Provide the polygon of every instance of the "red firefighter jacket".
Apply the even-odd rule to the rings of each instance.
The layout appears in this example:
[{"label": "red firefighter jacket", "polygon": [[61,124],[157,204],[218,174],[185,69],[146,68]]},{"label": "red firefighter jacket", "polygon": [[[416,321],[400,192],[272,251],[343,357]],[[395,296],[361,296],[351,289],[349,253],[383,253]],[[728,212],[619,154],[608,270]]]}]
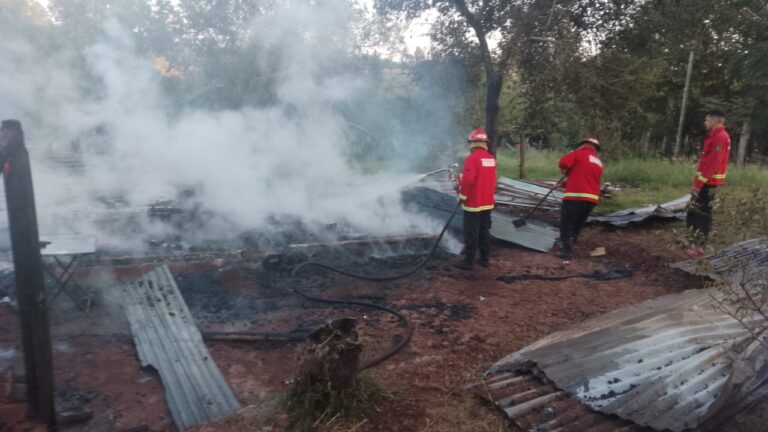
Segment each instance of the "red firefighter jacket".
[{"label": "red firefighter jacket", "polygon": [[464,161],[462,173],[460,181],[459,196],[462,202],[462,206],[465,211],[474,212],[478,212],[493,209],[495,201],[494,201],[496,177],[496,160],[488,151],[482,148],[475,148],[472,152]]},{"label": "red firefighter jacket", "polygon": [[579,200],[598,203],[600,195],[601,185],[601,179],[603,172],[603,167],[595,149],[588,145],[584,145],[565,155],[560,159],[559,166],[567,177],[564,200]]},{"label": "red firefighter jacket", "polygon": [[725,127],[719,127],[710,131],[704,141],[696,175],[694,179],[694,187],[698,190],[705,185],[716,186],[724,184],[728,165],[731,141]]}]

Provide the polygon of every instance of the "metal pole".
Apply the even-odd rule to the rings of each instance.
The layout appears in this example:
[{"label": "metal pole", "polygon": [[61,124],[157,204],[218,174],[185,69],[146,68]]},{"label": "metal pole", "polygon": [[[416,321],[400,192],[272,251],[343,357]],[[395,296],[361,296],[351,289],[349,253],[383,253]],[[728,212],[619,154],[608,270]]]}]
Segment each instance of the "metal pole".
[{"label": "metal pole", "polygon": [[519,176],[520,180],[525,178],[525,153],[526,139],[522,133],[519,144],[520,148],[520,155]]},{"label": "metal pole", "polygon": [[673,156],[677,157],[680,151],[682,138],[683,128],[688,98],[694,58],[694,52],[692,49],[689,54],[689,58],[682,102],[679,122]]},{"label": "metal pole", "polygon": [[52,354],[47,299],[45,290],[30,163],[20,122],[13,120],[4,120],[0,127],[0,164],[3,176],[15,272],[15,284],[18,298],[21,326],[28,401],[31,418],[49,425],[49,429],[55,429],[56,424],[54,400],[54,384]]}]

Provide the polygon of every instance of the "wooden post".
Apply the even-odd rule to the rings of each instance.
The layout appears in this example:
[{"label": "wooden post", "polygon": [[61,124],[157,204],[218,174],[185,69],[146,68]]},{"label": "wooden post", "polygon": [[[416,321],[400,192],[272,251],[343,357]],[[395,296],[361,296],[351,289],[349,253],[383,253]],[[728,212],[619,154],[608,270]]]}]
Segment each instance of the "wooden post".
[{"label": "wooden post", "polygon": [[0,127],[0,164],[2,168],[15,272],[15,283],[19,306],[27,390],[27,397],[31,418],[46,424],[52,429],[56,426],[54,399],[54,386],[52,354],[46,292],[44,288],[43,272],[29,155],[24,143],[24,137],[20,122],[13,120],[4,120]]},{"label": "wooden post", "polygon": [[519,174],[519,179],[525,179],[525,154],[526,140],[523,134],[521,134],[519,146],[520,157]]},{"label": "wooden post", "polygon": [[681,145],[684,122],[689,90],[694,58],[694,51],[690,50],[685,83],[678,128],[675,144],[673,152],[673,157],[678,157]]},{"label": "wooden post", "polygon": [[739,166],[744,166],[746,162],[746,157],[748,145],[751,135],[751,121],[748,117],[743,123],[741,130],[737,152],[737,156],[736,161]]},{"label": "wooden post", "polygon": [[643,138],[642,147],[643,155],[647,157],[650,151],[650,140],[652,132],[652,128],[649,128]]}]

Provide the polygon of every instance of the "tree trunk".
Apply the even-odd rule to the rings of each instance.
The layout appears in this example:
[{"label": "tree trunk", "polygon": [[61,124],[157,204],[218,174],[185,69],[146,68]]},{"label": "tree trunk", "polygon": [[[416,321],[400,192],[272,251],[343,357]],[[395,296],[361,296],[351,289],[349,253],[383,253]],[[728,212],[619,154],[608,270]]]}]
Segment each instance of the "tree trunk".
[{"label": "tree trunk", "polygon": [[649,153],[650,139],[651,138],[652,130],[650,127],[644,136],[642,144],[643,153],[646,157]]},{"label": "tree trunk", "polygon": [[328,323],[310,334],[309,343],[300,348],[299,370],[295,385],[298,389],[305,391],[313,386],[338,392],[351,388],[359,371],[360,358],[362,347],[356,329],[357,322],[351,318],[341,318]]},{"label": "tree trunk", "polygon": [[525,179],[525,151],[527,144],[527,140],[523,134],[521,133],[519,144],[520,163],[519,168],[519,175],[520,179]]},{"label": "tree trunk", "polygon": [[673,158],[677,158],[679,154],[681,143],[686,108],[687,104],[694,58],[694,52],[692,49],[689,54],[689,58],[686,75],[683,98],[682,100],[680,116],[676,139],[673,151]]},{"label": "tree trunk", "polygon": [[746,161],[746,156],[748,145],[749,140],[751,136],[751,119],[746,119],[743,124],[740,135],[737,154],[737,164],[742,167]]},{"label": "tree trunk", "polygon": [[[496,128],[499,110],[499,101],[503,85],[503,74],[490,71],[486,73],[487,81],[485,115],[485,129],[488,134],[489,146],[489,152],[495,156],[498,145],[498,140]],[[486,68],[493,68],[490,65]]]}]

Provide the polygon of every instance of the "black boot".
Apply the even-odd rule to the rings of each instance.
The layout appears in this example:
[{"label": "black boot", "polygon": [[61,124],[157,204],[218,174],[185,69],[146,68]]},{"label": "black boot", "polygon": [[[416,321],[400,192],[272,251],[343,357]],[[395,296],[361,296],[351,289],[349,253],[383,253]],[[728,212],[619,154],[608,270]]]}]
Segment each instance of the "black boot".
[{"label": "black boot", "polygon": [[479,265],[485,268],[489,267],[490,263],[489,257],[486,255],[482,256],[481,256],[478,263]]},{"label": "black boot", "polygon": [[465,258],[461,261],[455,264],[454,263],[454,267],[464,270],[473,270],[474,266],[474,259],[465,256]]},{"label": "black boot", "polygon": [[563,241],[561,247],[555,255],[560,258],[565,260],[569,260],[572,258],[573,238],[570,238]]}]

